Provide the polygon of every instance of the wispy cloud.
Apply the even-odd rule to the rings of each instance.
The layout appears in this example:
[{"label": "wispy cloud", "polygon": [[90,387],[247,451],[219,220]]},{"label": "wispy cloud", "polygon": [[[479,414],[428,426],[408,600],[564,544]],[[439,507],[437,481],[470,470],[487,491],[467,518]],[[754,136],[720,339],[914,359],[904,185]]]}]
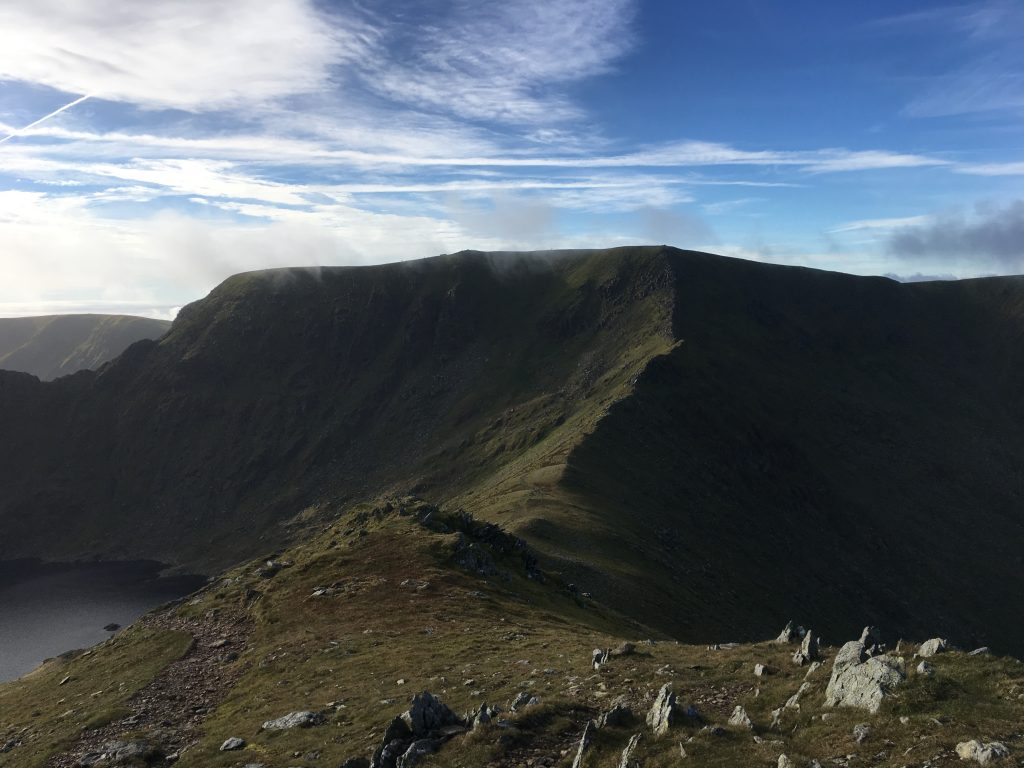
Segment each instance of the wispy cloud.
[{"label": "wispy cloud", "polygon": [[[443,10],[433,9],[430,21],[413,25],[381,11],[376,26],[382,31],[381,44],[362,68],[364,84],[371,90],[399,102],[475,120],[548,125],[555,121],[579,116],[580,111],[560,89],[567,84],[605,72],[631,47],[633,40],[631,25],[635,9],[634,0],[553,0],[539,4],[533,0],[506,0],[500,3],[481,4],[458,1],[443,4]],[[402,7],[403,16],[410,7]]]},{"label": "wispy cloud", "polygon": [[0,5],[0,78],[46,86],[65,93],[103,93],[103,98],[148,107],[194,110],[232,108],[326,88],[330,81],[333,66],[358,56],[370,43],[372,32],[352,18],[327,20],[309,0],[215,0],[124,3],[117,0],[36,0]]}]

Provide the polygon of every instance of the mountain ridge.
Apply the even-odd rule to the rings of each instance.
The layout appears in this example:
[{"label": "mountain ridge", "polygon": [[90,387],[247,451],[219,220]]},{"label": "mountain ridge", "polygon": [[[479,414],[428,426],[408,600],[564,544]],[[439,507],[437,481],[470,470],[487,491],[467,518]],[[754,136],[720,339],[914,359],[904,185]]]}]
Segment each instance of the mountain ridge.
[{"label": "mountain ridge", "polygon": [[[791,615],[812,614],[843,630],[870,620],[909,634],[938,629],[961,639],[1024,648],[1024,626],[1007,610],[1024,534],[1016,508],[1022,489],[1018,351],[1024,324],[1024,281],[1018,278],[915,284],[762,264],[661,247],[541,255],[464,253],[408,264],[335,271],[288,270],[235,276],[183,312],[163,340],[138,344],[105,369],[45,385],[0,375],[0,426],[20,439],[0,452],[8,496],[0,502],[0,519],[11,532],[0,553],[114,557],[137,553],[213,569],[302,536],[347,503],[398,490],[444,498],[527,539],[552,569],[618,610],[683,639],[748,638]],[[68,448],[55,447],[38,425],[72,424]],[[72,517],[66,540],[86,544],[78,550],[38,533]],[[962,543],[971,560],[945,546],[951,537]]]}]

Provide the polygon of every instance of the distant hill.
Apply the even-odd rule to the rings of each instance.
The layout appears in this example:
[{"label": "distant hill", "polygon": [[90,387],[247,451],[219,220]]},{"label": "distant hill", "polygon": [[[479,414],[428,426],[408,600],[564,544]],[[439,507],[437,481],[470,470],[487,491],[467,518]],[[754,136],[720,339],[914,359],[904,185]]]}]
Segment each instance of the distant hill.
[{"label": "distant hill", "polygon": [[527,539],[549,569],[605,604],[664,632],[692,641],[753,638],[793,616],[853,638],[869,622],[910,637],[942,632],[966,642],[1024,651],[1024,619],[1015,607],[1024,551],[1024,365],[1024,280],[1016,278],[913,284],[756,263],[660,247],[545,254],[463,254],[378,267],[267,271],[235,276],[183,311],[161,340],[138,343],[102,370],[46,383],[15,373],[0,373],[0,556],[153,558],[212,570],[280,547],[329,522],[348,503],[409,491],[498,523]]},{"label": "distant hill", "polygon": [[94,369],[114,358],[135,341],[159,338],[171,326],[169,321],[132,316],[89,314],[76,314],[18,318],[0,318],[0,369],[27,372],[46,381],[85,369]]}]

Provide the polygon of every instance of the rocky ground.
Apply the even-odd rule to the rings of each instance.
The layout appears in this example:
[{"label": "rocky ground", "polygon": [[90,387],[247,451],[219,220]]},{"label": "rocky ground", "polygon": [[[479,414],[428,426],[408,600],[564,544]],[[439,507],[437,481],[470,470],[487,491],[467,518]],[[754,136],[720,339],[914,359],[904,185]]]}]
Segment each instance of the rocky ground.
[{"label": "rocky ground", "polygon": [[87,653],[53,662],[32,675],[0,688],[0,766],[177,765],[219,768],[413,768],[661,768],[678,765],[849,768],[881,766],[1024,765],[1024,664],[981,649],[957,649],[953,640],[901,641],[871,627],[849,642],[829,642],[793,624],[763,643],[684,646],[609,611],[538,567],[529,550],[497,528],[409,500],[351,511],[306,544],[230,571],[188,602],[153,614]]},{"label": "rocky ground", "polygon": [[[202,724],[208,714],[215,709],[239,676],[241,668],[232,664],[244,650],[251,631],[250,623],[242,619],[212,615],[199,618],[186,616],[172,610],[150,614],[139,622],[149,630],[186,634],[190,639],[184,656],[165,667],[149,684],[125,701],[123,716],[101,727],[85,730],[65,751],[53,756],[46,764],[51,768],[73,768],[77,766],[109,764],[116,761],[107,756],[119,751],[133,758],[173,761],[203,735]],[[140,732],[148,734],[146,739],[135,738]]]}]

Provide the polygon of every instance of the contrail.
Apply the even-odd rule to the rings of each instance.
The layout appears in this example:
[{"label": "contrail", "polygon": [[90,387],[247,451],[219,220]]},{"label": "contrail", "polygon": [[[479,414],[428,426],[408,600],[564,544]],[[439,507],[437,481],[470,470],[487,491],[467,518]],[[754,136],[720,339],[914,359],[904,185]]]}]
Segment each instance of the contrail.
[{"label": "contrail", "polygon": [[42,117],[0,139],[0,145],[32,128],[77,105],[94,96],[96,94],[86,94]]}]

